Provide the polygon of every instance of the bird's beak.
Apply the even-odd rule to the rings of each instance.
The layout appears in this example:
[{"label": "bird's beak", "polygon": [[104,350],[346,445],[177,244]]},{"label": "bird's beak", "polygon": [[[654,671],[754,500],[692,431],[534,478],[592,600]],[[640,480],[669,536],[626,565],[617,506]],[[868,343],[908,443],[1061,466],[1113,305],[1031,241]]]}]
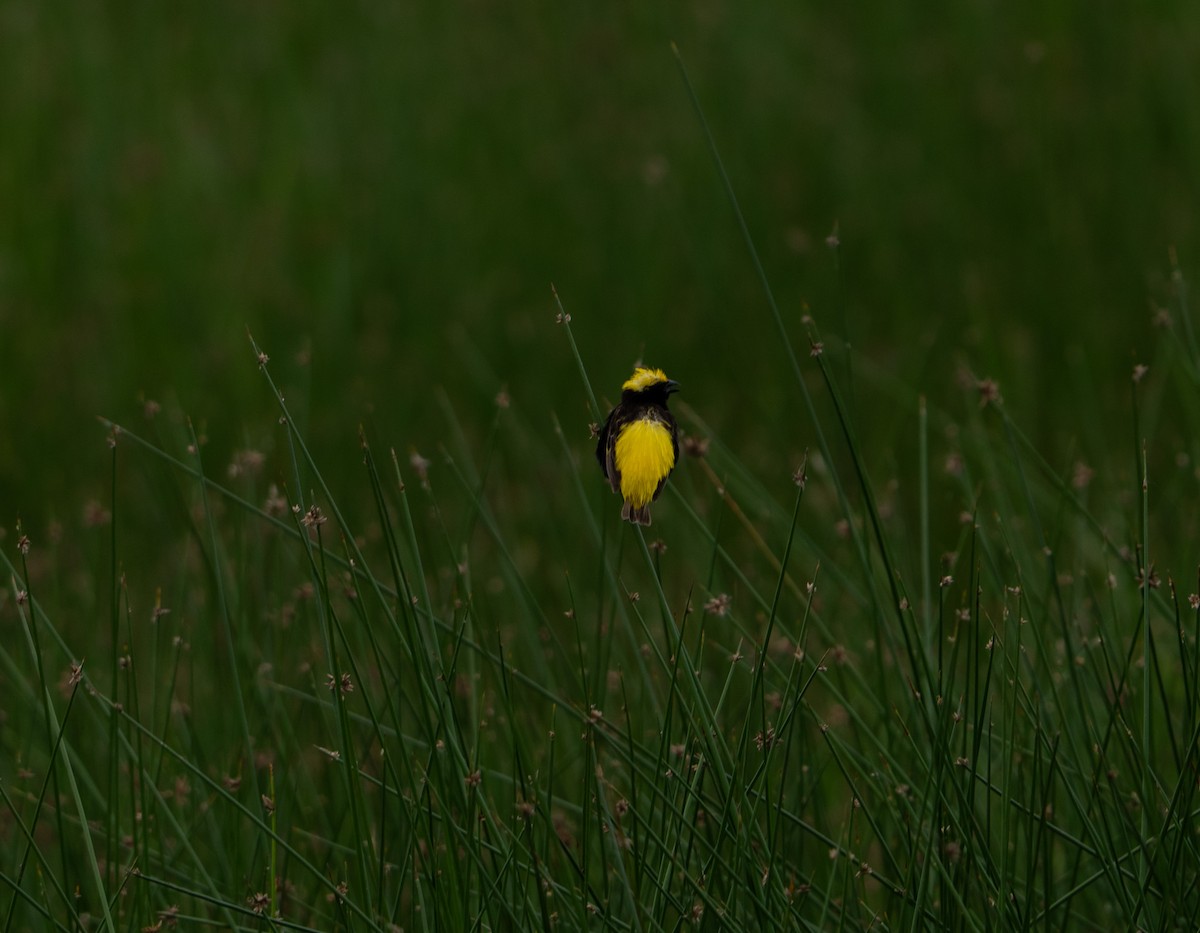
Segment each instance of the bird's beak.
[{"label": "bird's beak", "polygon": [[673,380],[668,380],[665,384],[667,393],[668,394],[674,393],[680,389],[679,383]]}]

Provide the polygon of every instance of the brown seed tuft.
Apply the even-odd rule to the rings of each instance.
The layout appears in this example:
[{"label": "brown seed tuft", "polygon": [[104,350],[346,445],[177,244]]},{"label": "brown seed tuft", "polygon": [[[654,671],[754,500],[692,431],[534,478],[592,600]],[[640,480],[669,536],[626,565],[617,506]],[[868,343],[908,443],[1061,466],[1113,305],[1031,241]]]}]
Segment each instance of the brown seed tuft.
[{"label": "brown seed tuft", "polygon": [[729,611],[732,599],[728,594],[722,593],[711,598],[704,604],[704,610],[707,614],[725,618]]},{"label": "brown seed tuft", "polygon": [[976,387],[980,397],[980,407],[982,408],[991,405],[997,405],[1001,403],[1002,399],[998,385],[993,379],[987,378],[978,381]]}]

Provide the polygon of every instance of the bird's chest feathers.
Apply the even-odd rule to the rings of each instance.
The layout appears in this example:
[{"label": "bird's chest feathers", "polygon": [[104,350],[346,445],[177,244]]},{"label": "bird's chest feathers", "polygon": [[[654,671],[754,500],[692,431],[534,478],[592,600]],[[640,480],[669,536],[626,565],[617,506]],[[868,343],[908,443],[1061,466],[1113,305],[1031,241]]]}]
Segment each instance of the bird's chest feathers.
[{"label": "bird's chest feathers", "polygon": [[640,506],[651,501],[661,482],[670,472],[674,466],[675,458],[670,429],[662,422],[651,417],[630,422],[622,428],[616,440],[614,455],[615,465],[620,474],[621,492],[626,500]]}]

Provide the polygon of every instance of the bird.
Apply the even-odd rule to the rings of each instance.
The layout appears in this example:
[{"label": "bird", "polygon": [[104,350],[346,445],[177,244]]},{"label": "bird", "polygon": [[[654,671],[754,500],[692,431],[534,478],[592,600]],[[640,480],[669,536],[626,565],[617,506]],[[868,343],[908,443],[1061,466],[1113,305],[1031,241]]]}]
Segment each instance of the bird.
[{"label": "bird", "polygon": [[677,423],[667,407],[668,397],[679,389],[679,384],[668,378],[662,370],[638,366],[622,386],[621,400],[609,413],[599,433],[596,456],[612,490],[623,497],[622,519],[638,525],[649,526],[651,522],[649,506],[660,494],[678,459],[679,448]]}]

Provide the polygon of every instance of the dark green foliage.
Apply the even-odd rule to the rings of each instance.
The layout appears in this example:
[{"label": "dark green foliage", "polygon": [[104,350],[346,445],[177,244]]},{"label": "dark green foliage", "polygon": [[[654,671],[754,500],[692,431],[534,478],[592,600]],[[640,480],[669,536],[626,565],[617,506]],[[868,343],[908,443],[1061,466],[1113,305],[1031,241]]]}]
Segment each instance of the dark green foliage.
[{"label": "dark green foliage", "polygon": [[[5,929],[139,929],[203,921],[229,929],[1121,929],[1182,930],[1196,926],[1200,676],[1196,479],[1200,362],[1186,288],[1197,254],[1200,10],[1179,2],[1151,11],[964,5],[937,17],[895,6],[706,5],[675,18],[603,7],[349,4],[75,7],[16,2],[0,12],[0,506],[0,628],[0,910]],[[587,432],[639,355],[688,386],[676,405],[683,454],[647,531],[619,522]]]}]

